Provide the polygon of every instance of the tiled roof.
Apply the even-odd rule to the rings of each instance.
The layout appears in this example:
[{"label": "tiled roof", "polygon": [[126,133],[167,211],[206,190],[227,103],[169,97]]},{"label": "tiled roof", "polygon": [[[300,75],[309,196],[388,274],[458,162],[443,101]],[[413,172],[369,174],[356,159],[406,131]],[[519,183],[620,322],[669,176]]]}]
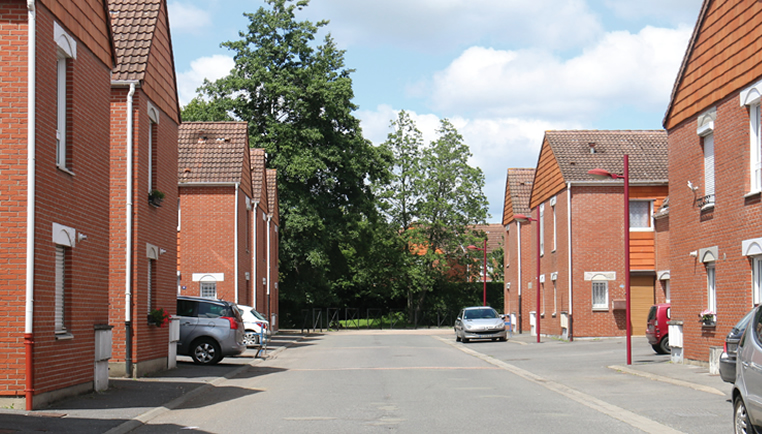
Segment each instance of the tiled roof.
[{"label": "tiled roof", "polygon": [[109,0],[109,10],[117,60],[117,64],[113,71],[112,80],[143,80],[157,22],[163,0]]},{"label": "tiled roof", "polygon": [[514,214],[523,214],[527,215],[530,213],[529,202],[531,194],[535,170],[532,168],[508,168],[507,183],[509,187]]},{"label": "tiled roof", "polygon": [[[487,236],[487,252],[488,254],[493,251],[504,246],[504,238],[505,230],[502,224],[487,224],[485,225],[476,225],[472,228],[477,231],[484,231]],[[483,247],[482,243],[475,246],[478,247]]]},{"label": "tiled roof", "polygon": [[277,171],[274,169],[266,169],[267,183],[268,206],[268,210],[269,214],[273,216],[273,220],[276,225],[280,224],[279,223],[278,199],[277,180]]},{"label": "tiled roof", "polygon": [[616,131],[580,130],[582,131],[547,131],[545,136],[552,150],[565,181],[592,181],[591,176],[586,172],[597,167],[621,174],[623,170],[623,155],[629,155],[629,174],[631,182],[644,181],[668,181],[667,134],[665,130]]},{"label": "tiled roof", "polygon": [[257,148],[251,150],[250,157],[250,166],[252,182],[252,187],[253,195],[252,200],[257,201],[262,201],[261,195],[265,174],[265,150]]},{"label": "tiled roof", "polygon": [[248,145],[247,122],[186,122],[179,125],[178,138],[178,181],[180,185],[187,183],[228,183],[241,182],[242,173],[248,162],[243,159],[247,156],[246,149]]}]

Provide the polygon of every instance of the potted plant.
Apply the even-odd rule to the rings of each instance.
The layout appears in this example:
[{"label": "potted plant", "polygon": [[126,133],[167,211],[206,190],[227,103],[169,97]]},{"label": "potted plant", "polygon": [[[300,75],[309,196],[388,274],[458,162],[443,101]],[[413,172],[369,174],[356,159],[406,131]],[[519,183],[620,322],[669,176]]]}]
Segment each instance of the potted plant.
[{"label": "potted plant", "polygon": [[716,318],[715,317],[715,313],[709,309],[705,309],[699,314],[700,320],[701,323],[706,326],[714,326]]},{"label": "potted plant", "polygon": [[164,193],[158,190],[154,189],[149,194],[148,198],[149,204],[154,205],[152,206],[160,207],[165,195]]},{"label": "potted plant", "polygon": [[171,315],[166,312],[162,307],[157,309],[152,309],[148,314],[148,324],[158,326],[156,327],[161,327],[165,324],[169,323],[170,319],[171,319]]}]

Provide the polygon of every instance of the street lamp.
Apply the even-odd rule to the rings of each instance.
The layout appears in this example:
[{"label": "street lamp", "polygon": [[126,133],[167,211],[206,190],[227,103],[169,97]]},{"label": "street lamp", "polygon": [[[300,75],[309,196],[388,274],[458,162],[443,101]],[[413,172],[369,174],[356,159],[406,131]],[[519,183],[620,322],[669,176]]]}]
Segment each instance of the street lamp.
[{"label": "street lamp", "polygon": [[478,250],[484,252],[484,261],[483,284],[483,306],[487,306],[486,290],[487,272],[487,240],[485,237],[484,242],[484,248],[479,248],[473,245],[469,245],[467,248],[471,250]]},{"label": "street lamp", "polygon": [[625,292],[626,314],[626,351],[627,365],[631,365],[631,336],[632,332],[631,327],[631,306],[630,283],[630,249],[629,230],[630,224],[629,201],[629,168],[628,155],[624,154],[624,162],[623,175],[611,173],[603,169],[596,168],[587,172],[596,179],[624,179],[624,244],[625,266]]},{"label": "street lamp", "polygon": [[536,304],[537,304],[535,317],[536,323],[536,329],[537,343],[541,342],[540,336],[541,330],[541,318],[540,313],[541,305],[540,276],[541,272],[540,261],[541,257],[540,252],[540,211],[538,205],[537,210],[537,217],[535,218],[522,214],[518,214],[514,215],[514,218],[521,223],[532,222],[536,222],[536,228],[537,226],[536,235],[537,247],[536,264],[537,270],[536,274],[537,278],[536,287]]}]

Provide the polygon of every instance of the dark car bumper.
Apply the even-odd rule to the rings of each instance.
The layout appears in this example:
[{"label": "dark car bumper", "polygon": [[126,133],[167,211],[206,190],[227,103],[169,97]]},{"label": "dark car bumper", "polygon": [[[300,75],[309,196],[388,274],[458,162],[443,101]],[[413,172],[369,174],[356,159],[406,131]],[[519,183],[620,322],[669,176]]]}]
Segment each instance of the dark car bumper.
[{"label": "dark car bumper", "polygon": [[723,381],[730,383],[734,383],[736,375],[736,360],[735,356],[730,356],[724,351],[720,357],[719,368],[720,376]]}]

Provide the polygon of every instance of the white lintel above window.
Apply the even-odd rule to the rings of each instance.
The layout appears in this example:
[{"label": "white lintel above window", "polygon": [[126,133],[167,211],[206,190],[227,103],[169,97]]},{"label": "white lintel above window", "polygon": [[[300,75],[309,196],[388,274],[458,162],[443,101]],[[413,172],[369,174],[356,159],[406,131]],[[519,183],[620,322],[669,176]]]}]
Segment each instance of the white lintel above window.
[{"label": "white lintel above window", "polygon": [[762,255],[762,238],[756,238],[752,239],[742,240],[742,256],[749,256]]},{"label": "white lintel above window", "polygon": [[159,247],[151,244],[150,243],[146,243],[146,257],[149,259],[158,260],[159,256]]},{"label": "white lintel above window", "polygon": [[558,272],[554,272],[550,274],[550,277],[551,281],[556,281],[558,277]]},{"label": "white lintel above window", "polygon": [[714,129],[714,122],[716,119],[716,106],[699,115],[697,122],[697,136],[704,137],[712,133]]},{"label": "white lintel above window", "polygon": [[698,257],[700,262],[704,263],[715,262],[718,258],[718,249],[717,245],[712,247],[699,249],[698,252]]},{"label": "white lintel above window", "polygon": [[54,22],[54,39],[56,43],[60,50],[64,53],[66,57],[76,59],[76,55],[77,45],[76,40],[69,35],[57,22]]},{"label": "white lintel above window", "polygon": [[224,273],[192,273],[192,282],[217,282],[224,281]]},{"label": "white lintel above window", "polygon": [[604,280],[611,281],[616,280],[616,272],[612,271],[608,272],[584,272],[584,281],[597,281]]},{"label": "white lintel above window", "polygon": [[147,110],[149,118],[152,122],[152,123],[159,124],[160,116],[159,111],[149,100],[147,103]]},{"label": "white lintel above window", "polygon": [[760,80],[740,92],[740,107],[758,104],[762,96],[762,80]]},{"label": "white lintel above window", "polygon": [[657,271],[657,280],[670,280],[670,271],[668,270],[664,270],[660,271]]},{"label": "white lintel above window", "polygon": [[544,283],[545,281],[545,275],[543,274],[542,273],[539,277],[539,279],[540,283]]},{"label": "white lintel above window", "polygon": [[75,247],[76,241],[76,229],[56,223],[52,223],[52,237],[53,243],[58,245],[70,247]]}]

